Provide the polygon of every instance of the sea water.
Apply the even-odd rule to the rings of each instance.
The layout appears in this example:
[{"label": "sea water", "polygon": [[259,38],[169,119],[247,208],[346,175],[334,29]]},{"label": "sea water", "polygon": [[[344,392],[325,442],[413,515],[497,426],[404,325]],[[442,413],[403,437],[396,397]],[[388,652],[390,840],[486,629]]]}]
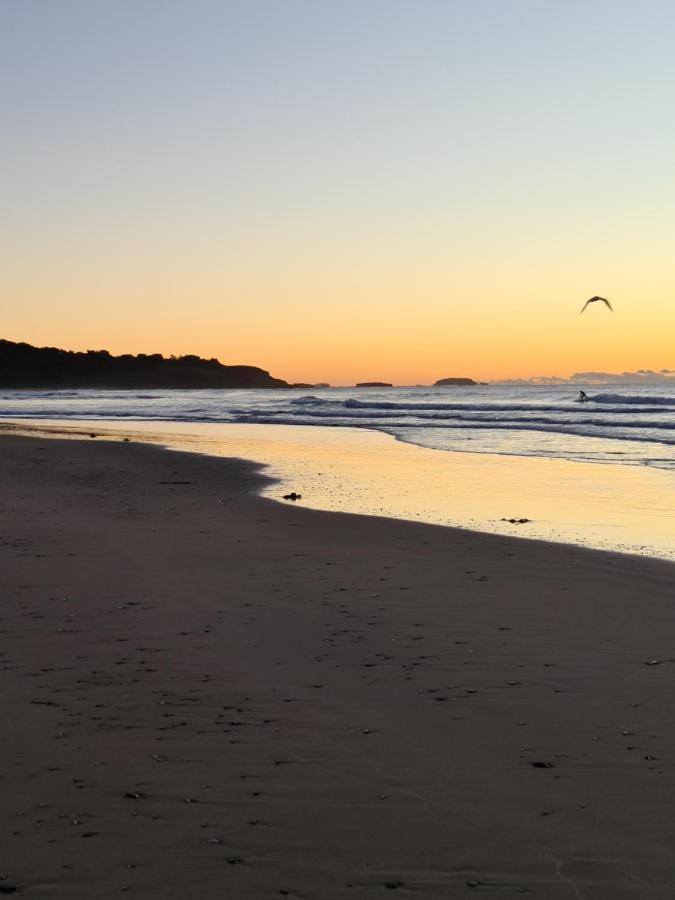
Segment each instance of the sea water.
[{"label": "sea water", "polygon": [[[675,378],[672,383],[600,386],[579,384],[533,385],[488,384],[464,387],[337,388],[273,390],[136,390],[0,391],[0,416],[8,418],[270,424],[356,427],[384,432],[404,442],[439,450],[535,457],[675,469]],[[580,389],[586,391],[588,402],[577,402]]]},{"label": "sea water", "polygon": [[[46,436],[106,436],[159,443],[171,449],[250,459],[262,463],[273,480],[261,492],[277,501],[292,491],[303,494],[300,504],[319,509],[393,517],[671,559],[675,559],[675,384],[656,385],[478,385],[470,387],[342,388],[304,390],[0,391],[0,415]],[[588,403],[575,402],[580,390],[586,390]]]}]

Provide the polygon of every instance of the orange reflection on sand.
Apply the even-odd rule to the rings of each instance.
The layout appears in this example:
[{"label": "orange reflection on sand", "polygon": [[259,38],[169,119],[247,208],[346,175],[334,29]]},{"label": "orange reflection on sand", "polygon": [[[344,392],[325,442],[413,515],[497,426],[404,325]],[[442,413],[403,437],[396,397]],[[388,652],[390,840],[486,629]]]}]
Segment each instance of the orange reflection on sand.
[{"label": "orange reflection on sand", "polygon": [[[263,494],[275,500],[292,491],[302,494],[300,504],[319,509],[408,519],[511,535],[585,545],[595,548],[675,559],[675,472],[638,466],[606,465],[555,460],[433,450],[402,443],[382,433],[360,429],[273,425],[136,422],[132,423],[97,422],[75,423],[71,421],[42,423],[47,430],[70,434],[81,429],[163,444],[174,449],[255,460],[269,467],[267,473],[278,480],[264,488]],[[522,525],[501,521],[512,518],[532,520]]]}]

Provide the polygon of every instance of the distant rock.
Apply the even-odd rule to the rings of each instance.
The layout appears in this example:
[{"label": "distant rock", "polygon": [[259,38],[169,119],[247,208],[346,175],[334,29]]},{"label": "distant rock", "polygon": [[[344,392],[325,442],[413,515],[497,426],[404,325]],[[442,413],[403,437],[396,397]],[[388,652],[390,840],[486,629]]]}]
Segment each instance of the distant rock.
[{"label": "distant rock", "polygon": [[298,382],[296,383],[292,383],[288,386],[295,389],[298,388],[304,389],[319,388],[327,388],[331,386],[327,383],[306,383]]},{"label": "distant rock", "polygon": [[439,380],[434,383],[434,386],[469,386],[478,384],[472,378],[445,378]]},{"label": "distant rock", "polygon": [[389,383],[381,382],[365,382],[361,383],[357,383],[354,387],[361,388],[370,388],[389,387],[393,387],[393,384]]}]

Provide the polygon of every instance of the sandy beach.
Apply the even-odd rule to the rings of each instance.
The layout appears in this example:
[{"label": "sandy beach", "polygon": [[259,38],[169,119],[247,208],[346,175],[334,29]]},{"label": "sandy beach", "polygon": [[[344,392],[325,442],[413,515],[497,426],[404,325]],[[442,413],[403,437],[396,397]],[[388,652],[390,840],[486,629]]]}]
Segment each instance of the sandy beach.
[{"label": "sandy beach", "polygon": [[672,898],[675,894],[674,760],[675,568],[671,563],[402,521],[293,508],[254,494],[264,477],[254,464],[121,443],[1,436],[0,623],[1,710],[4,738],[0,745],[0,893],[56,897],[231,898],[530,897],[546,899]]},{"label": "sandy beach", "polygon": [[0,423],[0,439],[5,433],[44,438],[88,439],[93,429],[99,439],[139,441],[175,450],[221,457],[251,460],[263,467],[270,480],[259,492],[273,500],[295,491],[301,494],[301,505],[310,509],[405,520],[586,547],[594,549],[675,561],[673,513],[675,509],[675,471],[643,465],[617,465],[483,452],[449,451],[412,445],[371,429],[262,424],[48,418],[44,419],[6,419]]}]

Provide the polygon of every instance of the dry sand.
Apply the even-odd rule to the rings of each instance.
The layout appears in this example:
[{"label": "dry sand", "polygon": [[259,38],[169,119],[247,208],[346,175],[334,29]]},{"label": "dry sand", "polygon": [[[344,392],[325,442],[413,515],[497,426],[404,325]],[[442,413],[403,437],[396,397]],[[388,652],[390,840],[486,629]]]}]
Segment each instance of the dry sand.
[{"label": "dry sand", "polygon": [[385,519],[317,512],[273,503],[251,493],[262,478],[253,465],[123,443],[57,441],[4,436],[0,445],[0,710],[3,732],[0,754],[0,892],[52,897],[239,898],[513,897],[610,899],[675,897],[675,568],[672,564]]}]

